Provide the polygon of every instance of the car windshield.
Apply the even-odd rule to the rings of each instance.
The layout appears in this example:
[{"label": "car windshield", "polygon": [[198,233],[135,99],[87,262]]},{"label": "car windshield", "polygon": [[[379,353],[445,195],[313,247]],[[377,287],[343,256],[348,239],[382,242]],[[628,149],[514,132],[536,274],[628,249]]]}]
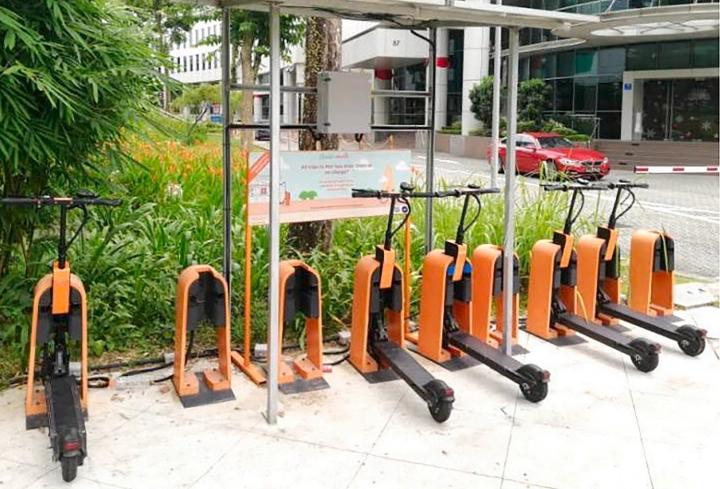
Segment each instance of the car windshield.
[{"label": "car windshield", "polygon": [[552,136],[548,137],[543,137],[537,138],[542,148],[571,148],[574,146],[572,142],[567,139],[563,137],[557,136]]}]

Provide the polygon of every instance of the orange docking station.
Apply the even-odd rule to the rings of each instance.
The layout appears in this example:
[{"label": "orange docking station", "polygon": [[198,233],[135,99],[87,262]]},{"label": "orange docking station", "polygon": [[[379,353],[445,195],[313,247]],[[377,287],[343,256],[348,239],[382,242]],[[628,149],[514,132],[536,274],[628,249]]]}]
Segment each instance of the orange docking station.
[{"label": "orange docking station", "polygon": [[570,183],[542,184],[544,191],[555,191],[572,192],[568,211],[563,230],[555,232],[552,240],[541,240],[533,246],[531,253],[527,322],[526,331],[560,346],[579,342],[572,337],[576,332],[629,356],[635,367],[642,372],[652,372],[659,362],[660,345],[641,337],[632,338],[604,325],[591,314],[583,300],[578,301],[578,289],[586,290],[588,283],[597,284],[597,264],[589,266],[590,261],[584,256],[585,248],[580,249],[582,253],[579,257],[573,248],[572,227],[582,211],[584,200],[583,190],[603,190],[608,188],[603,184],[580,180]]},{"label": "orange docking station", "polygon": [[[232,400],[235,399],[231,386],[230,357],[230,343],[231,337],[228,287],[224,277],[208,265],[193,265],[182,271],[177,283],[175,354],[172,382],[184,408]],[[203,326],[213,327],[216,331],[218,365],[200,372],[186,372],[187,363],[191,355],[196,331]]]},{"label": "orange docking station", "polygon": [[589,317],[604,324],[615,325],[620,320],[676,341],[681,350],[688,356],[698,356],[704,351],[706,343],[706,331],[687,324],[677,326],[672,322],[680,319],[672,316],[673,295],[674,244],[672,238],[661,232],[640,230],[634,233],[631,240],[629,305],[622,304],[620,298],[620,250],[617,243],[618,239],[617,221],[631,209],[636,201],[633,188],[648,188],[647,184],[635,183],[622,180],[608,184],[606,188],[617,190],[607,226],[599,227],[595,236],[587,235],[580,238],[577,245],[579,273],[588,276],[587,280],[580,281],[577,287]]},{"label": "orange docking station", "polygon": [[[480,194],[499,193],[499,189],[465,188],[445,191],[444,196],[465,197],[455,240],[446,240],[444,250],[432,250],[423,261],[419,326],[415,337],[418,353],[451,370],[474,365],[464,361],[468,357],[489,367],[496,372],[516,383],[526,399],[532,402],[540,402],[547,396],[550,373],[533,364],[524,364],[497,348],[502,335],[503,314],[509,310],[513,317],[513,330],[510,337],[517,337],[518,295],[519,284],[513,284],[514,298],[510,308],[505,308],[502,299],[502,249],[491,245],[479,246],[473,254],[472,260],[468,260],[464,236],[481,214]],[[493,299],[497,302],[498,320],[498,329],[491,331],[490,317]],[[475,201],[478,210],[467,225],[466,220],[471,199]]]},{"label": "orange docking station", "polygon": [[[411,356],[405,348],[404,330],[405,326],[404,295],[403,272],[396,262],[395,251],[392,247],[392,238],[404,225],[409,218],[411,210],[409,199],[439,197],[439,193],[414,192],[410,185],[402,183],[400,192],[354,189],[352,195],[356,198],[368,198],[389,199],[390,205],[384,243],[375,247],[375,254],[362,257],[355,268],[350,349],[350,362],[370,383],[394,380],[400,377],[426,402],[430,413],[434,420],[441,423],[447,420],[451,413],[454,400],[454,391],[441,380],[435,378]],[[404,217],[399,225],[393,229],[395,209],[397,204],[401,205]]]},{"label": "orange docking station", "polygon": [[[300,260],[285,260],[280,263],[280,302],[281,306],[279,323],[281,327],[279,337],[281,338],[277,361],[279,365],[278,372],[279,390],[285,394],[292,394],[325,389],[329,387],[323,376],[323,344],[322,325],[321,280],[317,271]],[[282,341],[284,328],[295,320],[297,314],[304,315],[306,345],[306,352],[293,360],[291,366],[282,359]]]}]

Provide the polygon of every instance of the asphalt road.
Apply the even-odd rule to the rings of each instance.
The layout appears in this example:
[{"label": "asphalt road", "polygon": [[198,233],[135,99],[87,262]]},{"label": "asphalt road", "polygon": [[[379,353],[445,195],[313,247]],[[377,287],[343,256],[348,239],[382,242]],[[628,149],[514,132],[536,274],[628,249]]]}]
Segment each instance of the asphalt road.
[{"label": "asphalt road", "polygon": [[[650,189],[637,189],[638,202],[617,226],[620,230],[620,245],[627,254],[631,228],[662,229],[674,237],[676,272],[681,275],[700,279],[717,280],[720,275],[720,180],[719,176],[670,174],[658,175],[636,175],[627,171],[613,170],[606,179],[613,180],[622,178],[649,183]],[[453,155],[438,153],[435,159],[435,178],[441,178],[453,183],[482,180],[485,185],[489,183],[489,166],[487,161],[458,157]],[[600,194],[602,215],[608,216],[615,192],[605,192]],[[519,176],[518,181],[529,187],[539,188],[537,178]],[[425,166],[425,156],[421,153],[414,153],[414,164],[422,171]],[[595,212],[595,198],[590,197],[585,212]],[[504,176],[499,174],[498,185],[504,186]]]}]

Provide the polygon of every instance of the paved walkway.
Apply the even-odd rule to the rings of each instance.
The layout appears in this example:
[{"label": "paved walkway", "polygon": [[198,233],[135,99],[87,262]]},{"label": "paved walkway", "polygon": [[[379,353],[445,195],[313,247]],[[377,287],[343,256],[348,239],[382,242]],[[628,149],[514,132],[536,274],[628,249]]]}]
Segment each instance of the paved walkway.
[{"label": "paved walkway", "polygon": [[[558,348],[522,333],[522,342],[531,352],[525,359],[552,371],[549,397],[538,406],[524,400],[515,386],[482,366],[450,373],[423,359],[419,360],[455,389],[457,400],[451,419],[441,426],[432,421],[420,399],[401,381],[369,385],[345,362],[327,376],[331,389],[297,396],[281,396],[282,415],[276,427],[264,422],[265,392],[237,373],[232,381],[237,401],[184,410],[168,384],[127,391],[95,390],[91,392],[88,457],[72,488],[314,488],[445,488],[502,489],[539,488],[571,489],[610,488],[693,489],[720,485],[717,458],[720,448],[720,343],[712,343],[700,358],[686,358],[672,341],[656,338],[664,347],[659,368],[651,374],[638,373],[625,356],[592,343]],[[22,389],[13,389],[0,393],[0,488],[70,487],[61,480],[58,464],[52,463],[45,432],[24,430]],[[706,307],[684,313],[720,338],[719,309]]]}]

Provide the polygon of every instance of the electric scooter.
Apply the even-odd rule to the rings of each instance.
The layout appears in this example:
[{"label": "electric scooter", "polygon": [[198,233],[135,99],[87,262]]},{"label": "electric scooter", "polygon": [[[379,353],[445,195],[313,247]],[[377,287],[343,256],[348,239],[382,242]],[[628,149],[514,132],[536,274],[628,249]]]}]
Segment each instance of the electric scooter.
[{"label": "electric scooter", "polygon": [[[425,257],[422,270],[423,279],[421,289],[420,316],[417,335],[418,353],[442,365],[454,358],[466,354],[484,364],[517,384],[525,398],[532,402],[540,402],[547,396],[550,373],[533,364],[523,364],[490,344],[490,338],[483,340],[483,318],[474,318],[473,292],[478,292],[481,285],[477,283],[480,276],[474,276],[475,271],[467,257],[467,246],[464,242],[465,234],[480,216],[481,210],[480,194],[500,193],[496,188],[485,189],[472,187],[465,189],[456,189],[449,192],[456,197],[465,196],[455,240],[446,240],[444,250],[433,250]],[[466,221],[470,200],[474,200],[477,206],[477,212],[467,225]],[[474,265],[481,266],[478,261],[487,258],[481,254],[473,257]],[[505,311],[512,315],[512,306]]]},{"label": "electric scooter", "polygon": [[[632,188],[649,188],[648,184],[640,184],[622,180],[616,183],[607,183],[608,188],[617,190],[613,206],[607,226],[600,226],[595,236],[591,235],[583,236],[578,242],[577,248],[578,258],[578,272],[590,279],[579,281],[578,290],[589,316],[607,324],[614,324],[621,320],[676,341],[683,352],[690,356],[698,356],[705,350],[706,331],[687,324],[677,327],[666,318],[638,311],[620,302],[620,250],[617,244],[618,234],[616,222],[631,209],[637,200]],[[672,288],[672,269],[668,267],[669,257],[661,248],[655,253],[655,248],[651,242],[650,252],[646,255],[648,263],[644,273],[632,268],[637,263],[637,256],[630,264],[630,275],[635,278],[636,282],[643,281],[647,284],[651,283],[653,273],[660,273],[669,277],[668,284]]]},{"label": "electric scooter", "polygon": [[[409,198],[441,197],[441,192],[430,193],[414,192],[412,186],[402,183],[400,192],[354,189],[351,195],[356,198],[391,199],[385,234],[384,244],[376,246],[375,254],[362,257],[355,268],[350,351],[350,362],[370,383],[394,380],[397,376],[388,374],[392,372],[401,378],[425,401],[434,420],[441,423],[447,420],[451,413],[454,400],[454,391],[443,381],[435,378],[413,358],[404,347],[404,300],[403,274],[395,259],[395,251],[392,247],[392,238],[403,226],[409,217],[411,210]],[[395,209],[398,203],[402,205],[405,213],[401,223],[393,229]]]},{"label": "electric scooter", "polygon": [[[89,219],[88,206],[119,206],[121,201],[102,199],[85,191],[73,197],[11,197],[0,199],[1,205],[33,207],[55,206],[60,208],[58,256],[52,267],[52,272],[41,279],[35,287],[29,350],[28,373],[25,408],[27,430],[47,426],[54,461],[60,461],[63,480],[69,482],[76,478],[78,465],[82,465],[87,454],[87,445],[85,423],[88,401],[87,318],[86,293],[81,280],[70,271],[70,265],[67,259],[67,251],[79,235]],[[83,214],[82,222],[71,238],[67,240],[67,212],[79,208]],[[70,372],[70,348],[78,342],[80,351],[80,389],[77,378]],[[44,390],[35,385],[37,348],[41,349],[40,376]]]},{"label": "electric scooter", "polygon": [[635,367],[642,372],[651,372],[656,368],[659,362],[660,345],[641,337],[631,338],[597,322],[593,316],[588,315],[583,303],[578,307],[576,286],[579,280],[581,289],[585,281],[595,281],[594,277],[579,269],[577,255],[573,248],[572,226],[580,215],[584,204],[583,190],[604,190],[608,187],[601,183],[590,183],[580,180],[574,183],[548,184],[541,185],[545,191],[572,191],[572,196],[563,230],[555,232],[552,240],[541,240],[534,245],[531,252],[527,321],[526,331],[548,341],[570,336],[576,332],[629,356]]}]

